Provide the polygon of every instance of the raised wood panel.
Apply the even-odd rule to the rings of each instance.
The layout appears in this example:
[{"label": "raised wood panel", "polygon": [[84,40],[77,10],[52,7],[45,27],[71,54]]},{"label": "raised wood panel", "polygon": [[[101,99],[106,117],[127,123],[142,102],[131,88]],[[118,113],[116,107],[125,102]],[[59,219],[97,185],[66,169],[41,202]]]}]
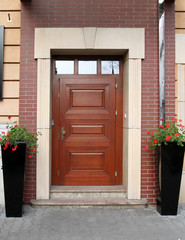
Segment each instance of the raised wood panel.
[{"label": "raised wood panel", "polygon": [[91,171],[96,170],[103,170],[104,164],[104,157],[105,159],[104,153],[96,153],[83,152],[79,153],[70,153],[70,161],[69,159],[70,164],[69,169],[70,167],[70,171],[73,170],[86,170]]},{"label": "raised wood panel", "polygon": [[20,45],[20,29],[5,29],[5,33],[4,44],[7,45]]},{"label": "raised wood panel", "polygon": [[175,96],[177,99],[178,92],[177,79],[175,82]]},{"label": "raised wood panel", "polygon": [[175,28],[185,28],[185,12],[179,13],[181,12],[176,12],[175,15]]},{"label": "raised wood panel", "polygon": [[183,0],[176,0],[175,3],[175,11],[185,11],[185,1]]},{"label": "raised wood panel", "polygon": [[4,70],[3,75],[4,73],[3,79],[6,80],[20,80],[20,64],[8,64],[4,63],[4,68],[3,72]]},{"label": "raised wood panel", "polygon": [[10,62],[14,63],[18,62],[16,63],[20,62],[20,46],[5,46],[4,49],[4,61],[5,63]]},{"label": "raised wood panel", "polygon": [[4,100],[0,102],[0,114],[1,116],[6,115],[6,116],[13,115],[19,115],[19,99],[4,99]]},{"label": "raised wood panel", "polygon": [[[19,12],[1,12],[0,15],[0,25],[4,25],[7,29],[8,28],[20,27],[21,19],[21,13]],[[10,14],[11,21],[8,21],[8,14]]]},{"label": "raised wood panel", "polygon": [[0,10],[20,10],[21,8],[21,1],[19,0],[1,0],[0,3]]},{"label": "raised wood panel", "polygon": [[12,81],[7,81],[5,82],[4,80],[3,85],[3,98],[18,98],[19,96],[19,82],[15,81],[14,82]]},{"label": "raised wood panel", "polygon": [[72,135],[76,135],[80,134],[80,136],[83,135],[87,136],[88,135],[97,135],[102,134],[100,135],[104,134],[105,130],[103,129],[105,129],[104,125],[91,125],[83,124],[85,125],[72,124],[71,127],[71,133]]},{"label": "raised wood panel", "polygon": [[[99,107],[104,108],[104,102],[105,102],[104,98],[105,94],[104,95],[104,90],[99,90],[88,89],[84,90],[71,90],[71,97],[70,95],[71,103],[71,107],[78,107],[76,108],[84,107],[89,107],[87,108],[95,107],[93,108]],[[93,98],[93,102],[92,100]]]}]

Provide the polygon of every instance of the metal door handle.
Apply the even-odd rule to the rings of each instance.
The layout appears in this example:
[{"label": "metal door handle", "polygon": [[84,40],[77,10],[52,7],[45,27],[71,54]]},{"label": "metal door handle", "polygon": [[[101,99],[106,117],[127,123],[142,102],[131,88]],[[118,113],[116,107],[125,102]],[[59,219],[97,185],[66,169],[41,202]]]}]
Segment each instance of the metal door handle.
[{"label": "metal door handle", "polygon": [[66,133],[63,127],[61,129],[61,139],[64,140],[64,136]]}]

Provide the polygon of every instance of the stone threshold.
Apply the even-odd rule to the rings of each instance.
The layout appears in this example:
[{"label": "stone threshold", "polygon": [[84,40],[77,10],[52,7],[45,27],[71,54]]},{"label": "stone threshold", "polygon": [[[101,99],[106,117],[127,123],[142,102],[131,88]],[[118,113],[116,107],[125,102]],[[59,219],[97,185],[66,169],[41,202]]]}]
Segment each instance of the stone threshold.
[{"label": "stone threshold", "polygon": [[70,206],[83,207],[100,206],[104,207],[109,206],[129,208],[143,208],[147,207],[147,200],[145,199],[135,200],[131,200],[120,198],[110,198],[92,199],[88,198],[90,199],[77,199],[79,200],[73,199],[58,199],[38,200],[32,200],[30,201],[32,206],[36,207],[39,206]]}]

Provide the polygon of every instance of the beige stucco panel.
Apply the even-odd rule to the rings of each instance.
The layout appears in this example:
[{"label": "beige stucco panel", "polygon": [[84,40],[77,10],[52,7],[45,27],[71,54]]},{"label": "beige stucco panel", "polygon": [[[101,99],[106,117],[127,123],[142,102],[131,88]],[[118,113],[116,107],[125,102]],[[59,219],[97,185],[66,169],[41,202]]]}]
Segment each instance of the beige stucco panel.
[{"label": "beige stucco panel", "polygon": [[[2,25],[6,27],[7,28],[9,28],[20,27],[21,17],[21,13],[19,12],[13,12],[9,11],[11,12],[1,12],[0,15],[0,25]],[[8,14],[10,14],[10,16],[11,20],[9,22],[8,18]]]},{"label": "beige stucco panel", "polygon": [[[8,118],[9,114],[6,118],[6,116],[0,116],[0,123],[5,123],[9,122]],[[14,121],[19,122],[19,117],[16,117],[12,116],[11,118],[11,122],[16,122]]]},{"label": "beige stucco panel", "polygon": [[175,28],[185,28],[185,13],[183,12],[176,12],[175,15]]},{"label": "beige stucco panel", "polygon": [[2,101],[0,101],[0,115],[8,115],[6,116],[13,115],[19,115],[19,99],[5,99]]},{"label": "beige stucco panel", "polygon": [[[129,55],[130,58],[144,58],[145,54],[145,48],[144,50],[145,40],[145,30],[142,28],[97,28],[93,28],[93,32],[92,34],[85,28],[35,28],[35,47],[34,58],[50,58],[50,53],[52,49],[86,49],[93,46],[93,49],[119,49],[123,50],[128,49],[130,50]],[[93,38],[94,44],[89,40],[93,33]]]},{"label": "beige stucco panel", "polygon": [[1,0],[0,3],[0,10],[20,10],[21,8],[21,1],[19,0]]},{"label": "beige stucco panel", "polygon": [[5,82],[4,80],[3,85],[3,98],[19,98],[19,82],[15,81],[7,81]]},{"label": "beige stucco panel", "polygon": [[20,62],[20,46],[5,46],[4,49],[4,62],[7,63],[7,62],[10,63],[8,62],[16,63]]},{"label": "beige stucco panel", "polygon": [[20,29],[5,29],[5,33],[4,44],[7,45],[20,45]]},{"label": "beige stucco panel", "polygon": [[17,64],[12,64],[4,63],[3,66],[4,67],[3,72],[3,79],[6,80],[19,80],[20,78],[20,64],[16,63]]},{"label": "beige stucco panel", "polygon": [[182,63],[181,64],[185,63],[185,46],[184,48],[185,44],[185,34],[175,34],[175,37],[176,41],[175,39],[176,53],[175,51],[176,55],[176,59],[175,59],[177,64],[180,63],[178,64]]},{"label": "beige stucco panel", "polygon": [[177,101],[180,102],[185,101],[185,65],[179,64],[177,66],[177,79],[178,77],[177,86]]}]

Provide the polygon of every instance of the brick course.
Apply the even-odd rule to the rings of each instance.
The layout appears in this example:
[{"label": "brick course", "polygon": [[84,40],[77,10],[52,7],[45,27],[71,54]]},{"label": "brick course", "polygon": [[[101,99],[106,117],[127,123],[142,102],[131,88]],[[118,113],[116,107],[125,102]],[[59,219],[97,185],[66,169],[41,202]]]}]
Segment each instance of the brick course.
[{"label": "brick course", "polygon": [[[34,28],[39,27],[94,27],[141,28],[145,28],[146,37],[145,38],[145,50],[146,56],[142,63],[142,172],[142,198],[147,198],[150,204],[156,204],[156,198],[158,190],[158,177],[157,156],[150,152],[144,150],[144,140],[146,140],[146,131],[153,128],[153,126],[158,124],[159,120],[159,95],[158,90],[159,86],[158,73],[158,2],[155,0],[142,0],[138,1],[132,0],[62,0],[33,0],[29,2],[22,3],[22,13],[21,26],[22,30],[21,41],[21,65],[20,104],[20,120],[32,130],[36,130],[36,116],[37,106],[36,102],[37,90],[36,80],[37,70],[37,63],[34,59]],[[166,114],[168,118],[175,115],[175,85],[174,58],[175,50],[174,21],[174,10],[173,1],[169,0],[166,4]],[[36,192],[36,161],[34,158],[31,162],[27,163],[25,191],[25,202],[28,203],[30,199],[35,198]]]}]

